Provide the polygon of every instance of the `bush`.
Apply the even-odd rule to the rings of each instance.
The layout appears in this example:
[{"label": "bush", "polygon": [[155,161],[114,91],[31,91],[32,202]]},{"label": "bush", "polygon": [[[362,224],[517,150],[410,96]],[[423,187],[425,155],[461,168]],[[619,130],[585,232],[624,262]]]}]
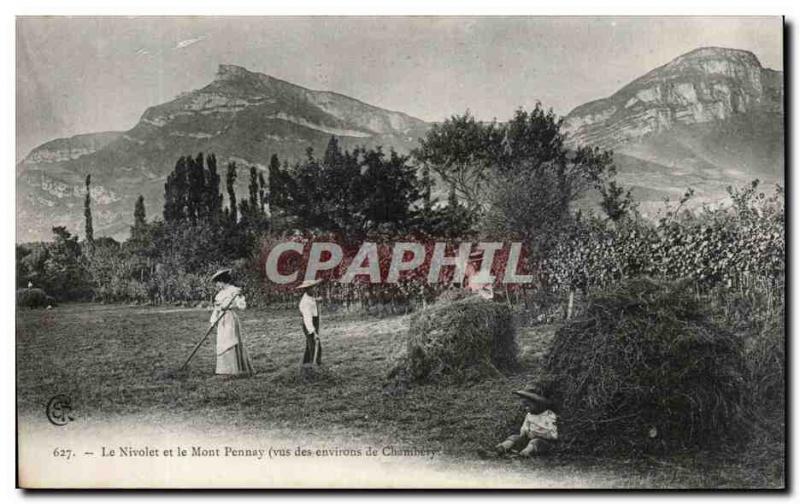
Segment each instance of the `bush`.
[{"label": "bush", "polygon": [[723,441],[742,441],[745,430],[741,429],[744,363],[741,339],[711,323],[685,283],[659,283],[645,278],[622,283],[618,288],[591,297],[583,317],[565,325],[557,331],[545,364],[547,380],[544,390],[560,404],[560,433],[566,447],[583,451],[667,452],[702,447],[714,447]]},{"label": "bush", "polygon": [[389,373],[386,387],[388,392],[404,388],[412,383],[429,382],[447,376],[457,379],[473,379],[497,373],[515,366],[518,350],[515,329],[510,311],[506,305],[485,300],[474,295],[453,301],[441,301],[414,314],[411,319],[404,346],[395,359],[395,364]]},{"label": "bush", "polygon": [[16,290],[16,301],[18,307],[26,307],[33,308],[51,306],[55,306],[55,300],[43,290],[38,288],[25,288]]}]

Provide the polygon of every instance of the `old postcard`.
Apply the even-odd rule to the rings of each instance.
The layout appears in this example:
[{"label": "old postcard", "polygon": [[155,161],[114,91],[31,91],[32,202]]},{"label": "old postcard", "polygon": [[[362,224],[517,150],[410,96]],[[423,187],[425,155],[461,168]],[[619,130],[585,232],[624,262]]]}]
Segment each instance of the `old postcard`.
[{"label": "old postcard", "polygon": [[52,17],[16,19],[16,306],[17,486],[25,488],[599,489],[785,489],[785,260],[783,19],[768,17]]}]

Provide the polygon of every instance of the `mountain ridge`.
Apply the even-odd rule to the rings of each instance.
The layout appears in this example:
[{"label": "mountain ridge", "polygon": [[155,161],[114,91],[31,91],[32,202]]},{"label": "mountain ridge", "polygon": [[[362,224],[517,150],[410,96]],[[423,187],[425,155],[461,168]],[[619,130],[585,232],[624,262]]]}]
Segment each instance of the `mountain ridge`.
[{"label": "mountain ridge", "polygon": [[[81,230],[85,175],[92,173],[95,232],[122,238],[128,233],[135,197],[144,194],[150,217],[160,214],[164,180],[180,155],[215,152],[220,166],[230,161],[264,170],[272,153],[284,160],[303,159],[309,145],[320,153],[333,134],[344,148],[380,145],[407,153],[432,124],[398,111],[387,110],[335,92],[313,90],[236,65],[220,64],[211,83],[144,110],[135,126],[126,131],[93,133],[52,140],[34,148],[17,166],[17,241],[48,239],[52,225],[65,225],[72,231]],[[783,101],[782,72],[763,67],[755,54],[737,49],[706,47],[687,52],[629,82],[610,96],[578,105],[563,118],[568,146],[588,144],[614,150],[619,182],[633,188],[646,210],[670,195],[677,197],[690,185],[696,188],[701,201],[715,201],[724,196],[726,186],[759,177],[768,182],[783,181]],[[238,191],[246,191],[246,176],[240,172]]]}]

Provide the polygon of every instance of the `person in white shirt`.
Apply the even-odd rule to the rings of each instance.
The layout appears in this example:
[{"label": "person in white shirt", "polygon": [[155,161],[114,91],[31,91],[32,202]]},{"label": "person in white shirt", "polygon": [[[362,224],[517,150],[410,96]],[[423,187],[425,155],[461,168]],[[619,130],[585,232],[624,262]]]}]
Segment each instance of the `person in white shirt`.
[{"label": "person in white shirt", "polygon": [[315,297],[315,286],[320,283],[320,280],[305,280],[296,288],[303,292],[299,305],[299,310],[302,317],[302,326],[303,332],[306,338],[306,345],[302,363],[305,366],[317,365],[321,364],[322,349],[319,334],[319,313]]},{"label": "person in white shirt", "polygon": [[214,308],[208,323],[213,323],[219,319],[217,323],[216,354],[216,375],[244,375],[249,376],[254,374],[254,369],[250,357],[245,348],[240,322],[238,317],[234,310],[246,310],[246,302],[240,288],[232,285],[231,269],[224,269],[215,273],[211,278],[219,290],[214,300]]},{"label": "person in white shirt", "polygon": [[557,414],[551,409],[554,405],[551,401],[531,390],[520,390],[513,393],[523,398],[526,407],[527,413],[519,433],[510,436],[494,448],[499,455],[505,454],[511,451],[517,452],[522,456],[540,455],[550,452],[558,439],[557,422]]},{"label": "person in white shirt", "polygon": [[465,274],[465,286],[468,291],[484,299],[490,300],[494,298],[493,285],[490,283],[482,283],[477,281],[480,268],[484,255],[483,250],[474,250],[470,255]]}]

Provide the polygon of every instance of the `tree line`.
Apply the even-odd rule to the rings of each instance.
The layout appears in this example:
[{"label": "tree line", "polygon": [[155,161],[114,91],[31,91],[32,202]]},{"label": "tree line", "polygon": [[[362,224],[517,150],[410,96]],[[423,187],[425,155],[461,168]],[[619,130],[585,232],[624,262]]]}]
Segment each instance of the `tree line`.
[{"label": "tree line", "polygon": [[[206,299],[210,294],[206,275],[217,267],[233,265],[246,274],[243,281],[256,287],[261,281],[248,267],[258,259],[264,241],[289,236],[335,235],[345,240],[390,240],[410,237],[474,239],[485,238],[524,241],[543,285],[564,277],[568,289],[599,282],[596,278],[620,277],[618,272],[595,272],[599,263],[588,261],[593,272],[585,281],[587,267],[566,259],[576,254],[589,257],[595,243],[635,222],[640,235],[652,236],[651,226],[639,216],[632,193],[616,183],[612,152],[591,147],[568,148],[562,130],[562,119],[539,105],[530,110],[518,109],[507,122],[481,122],[467,112],[434,125],[407,156],[380,147],[343,149],[333,136],[321,156],[309,147],[303,159],[290,163],[273,154],[264,168],[238,165],[230,160],[222,170],[214,153],[186,155],[179,158],[165,181],[163,205],[159,217],[148,220],[143,196],[139,196],[134,204],[130,237],[121,243],[109,238],[95,238],[91,219],[90,176],[86,177],[85,240],[80,242],[64,228],[54,228],[54,242],[18,248],[17,276],[20,287],[30,281],[63,298],[86,296],[109,301],[165,301]],[[599,198],[598,214],[582,215],[574,204],[592,190]],[[236,194],[240,176],[247,182],[245,195]]]}]

